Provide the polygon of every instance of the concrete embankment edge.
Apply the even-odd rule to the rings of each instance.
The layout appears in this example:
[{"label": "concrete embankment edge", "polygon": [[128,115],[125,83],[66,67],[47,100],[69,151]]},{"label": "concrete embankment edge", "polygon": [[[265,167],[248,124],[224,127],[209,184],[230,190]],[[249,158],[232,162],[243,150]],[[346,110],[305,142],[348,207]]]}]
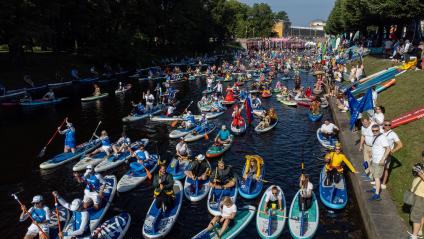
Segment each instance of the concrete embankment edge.
[{"label": "concrete embankment edge", "polygon": [[359,174],[348,173],[353,189],[354,194],[356,199],[367,236],[370,239],[399,239],[406,238],[408,228],[404,220],[397,214],[397,209],[390,196],[386,189],[381,193],[382,200],[371,202],[367,200],[373,195],[365,191],[371,188],[371,183],[362,181],[360,176],[363,171],[362,161],[363,159],[362,152],[359,152],[359,134],[353,133],[349,130],[349,114],[338,111],[335,100],[333,97],[330,101],[330,107],[334,122],[340,129],[339,137],[345,154],[352,163]]}]

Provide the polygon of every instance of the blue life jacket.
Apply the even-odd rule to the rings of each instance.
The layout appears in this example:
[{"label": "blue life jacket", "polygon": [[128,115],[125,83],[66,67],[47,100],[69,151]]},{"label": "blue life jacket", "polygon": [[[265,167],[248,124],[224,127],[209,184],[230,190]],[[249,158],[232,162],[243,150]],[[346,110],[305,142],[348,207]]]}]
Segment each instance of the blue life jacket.
[{"label": "blue life jacket", "polygon": [[189,123],[195,124],[196,120],[195,122],[195,117],[193,115],[189,115],[188,117],[187,115],[187,121],[191,122]]},{"label": "blue life jacket", "polygon": [[140,104],[137,105],[137,113],[142,114],[144,113],[145,109],[144,105],[140,103]]},{"label": "blue life jacket", "polygon": [[88,184],[87,183],[86,189],[87,189],[92,192],[93,190],[91,189],[93,189],[98,192],[100,188],[100,181],[96,176],[95,174],[89,174],[91,175],[87,178],[84,179],[86,180]]},{"label": "blue life jacket", "polygon": [[139,151],[135,153],[137,154],[136,155],[143,161],[145,161],[147,158],[144,152],[146,151]]},{"label": "blue life jacket", "polygon": [[71,129],[67,129],[65,135],[65,141],[68,142],[74,142],[75,140],[75,132],[74,128],[69,128]]},{"label": "blue life jacket", "polygon": [[31,213],[32,218],[38,223],[42,223],[46,221],[46,210],[45,212],[44,208],[37,208],[33,207],[33,209]]},{"label": "blue life jacket", "polygon": [[101,140],[102,146],[111,146],[110,140],[109,137],[106,137]]}]

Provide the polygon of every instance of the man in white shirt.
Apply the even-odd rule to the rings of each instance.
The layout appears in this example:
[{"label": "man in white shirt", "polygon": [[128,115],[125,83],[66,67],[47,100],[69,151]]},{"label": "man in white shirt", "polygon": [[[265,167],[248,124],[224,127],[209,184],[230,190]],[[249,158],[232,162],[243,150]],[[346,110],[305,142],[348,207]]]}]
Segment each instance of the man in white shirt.
[{"label": "man in white shirt", "polygon": [[328,120],[327,118],[324,122],[324,123],[320,128],[321,134],[323,134],[323,136],[330,140],[335,136],[337,130],[338,132],[339,130],[339,128]]},{"label": "man in white shirt", "polygon": [[393,154],[398,151],[403,147],[403,145],[397,134],[393,131],[391,129],[391,122],[385,119],[383,127],[384,131],[383,133],[387,140],[389,144],[390,149],[390,153],[386,160],[385,170],[384,170],[382,183],[381,188],[382,189],[386,189],[386,184],[388,179],[390,166],[391,164],[391,159]]},{"label": "man in white shirt", "polygon": [[[268,209],[275,209],[282,210],[282,194],[276,185],[272,186],[271,191],[266,191],[265,204],[264,209],[264,213],[268,214]],[[277,207],[278,205],[278,209]]]},{"label": "man in white shirt", "polygon": [[370,199],[370,201],[377,201],[381,200],[380,194],[381,182],[381,178],[383,175],[386,159],[390,152],[390,147],[388,142],[386,138],[381,131],[379,125],[373,125],[372,128],[373,137],[371,154],[372,156],[371,171],[371,175],[375,182],[375,190],[370,191],[375,193]]},{"label": "man in white shirt", "polygon": [[369,168],[371,164],[371,147],[374,135],[373,136],[372,129],[371,130],[372,125],[371,121],[367,118],[362,118],[361,136],[360,141],[359,151],[363,152],[364,161],[365,175],[368,179],[368,175],[370,172]]},{"label": "man in white shirt", "polygon": [[149,112],[152,110],[153,110],[153,106],[155,98],[154,98],[153,94],[150,93],[150,89],[149,91],[148,89],[146,94],[143,93],[143,98],[145,99],[146,103],[146,111]]}]

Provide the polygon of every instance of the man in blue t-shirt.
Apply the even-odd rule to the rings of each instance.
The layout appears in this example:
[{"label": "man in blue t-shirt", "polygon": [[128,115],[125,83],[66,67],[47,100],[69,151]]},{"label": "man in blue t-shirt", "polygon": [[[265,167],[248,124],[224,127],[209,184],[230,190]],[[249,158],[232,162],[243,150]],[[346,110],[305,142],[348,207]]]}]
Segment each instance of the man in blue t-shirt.
[{"label": "man in blue t-shirt", "polygon": [[224,124],[222,127],[220,131],[218,133],[215,139],[215,143],[220,145],[229,143],[230,141],[230,135],[231,135],[229,131]]}]

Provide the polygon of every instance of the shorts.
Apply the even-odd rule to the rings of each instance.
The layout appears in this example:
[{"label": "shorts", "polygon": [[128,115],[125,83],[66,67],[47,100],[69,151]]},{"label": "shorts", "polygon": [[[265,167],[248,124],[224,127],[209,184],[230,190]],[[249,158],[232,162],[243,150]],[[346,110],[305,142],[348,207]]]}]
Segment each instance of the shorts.
[{"label": "shorts", "polygon": [[[28,230],[26,234],[33,235],[37,235],[39,234],[39,230],[37,226],[33,223],[28,227]],[[48,235],[49,235],[49,228],[47,223],[42,223],[44,224],[38,224],[44,232]]]},{"label": "shorts", "polygon": [[371,168],[371,174],[374,179],[376,178],[380,178],[383,176],[384,168],[386,168],[382,165],[380,165],[373,163],[372,163]]},{"label": "shorts", "polygon": [[84,189],[84,196],[83,201],[84,203],[88,203],[92,201],[93,203],[99,205],[101,201],[99,196],[97,192],[92,192],[86,189],[85,191]]},{"label": "shorts", "polygon": [[101,146],[100,150],[103,152],[110,152],[111,150],[111,146]]},{"label": "shorts", "polygon": [[364,143],[363,149],[363,153],[364,161],[370,162],[371,160],[372,147],[365,144]]},{"label": "shorts", "polygon": [[76,142],[72,140],[68,141],[65,141],[65,147],[74,148],[76,147]]},{"label": "shorts", "polygon": [[389,154],[387,158],[386,159],[385,165],[385,169],[388,169],[386,170],[390,169],[391,164],[391,160],[392,158],[390,154]]},{"label": "shorts", "polygon": [[413,223],[421,223],[421,221],[424,216],[424,197],[414,195],[414,203],[411,208],[410,219]]}]

